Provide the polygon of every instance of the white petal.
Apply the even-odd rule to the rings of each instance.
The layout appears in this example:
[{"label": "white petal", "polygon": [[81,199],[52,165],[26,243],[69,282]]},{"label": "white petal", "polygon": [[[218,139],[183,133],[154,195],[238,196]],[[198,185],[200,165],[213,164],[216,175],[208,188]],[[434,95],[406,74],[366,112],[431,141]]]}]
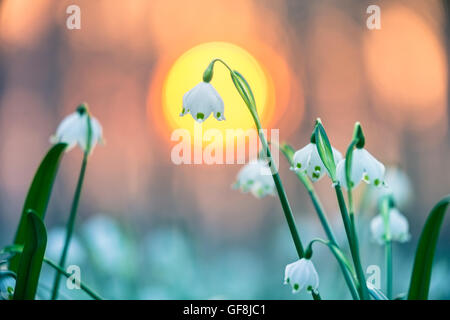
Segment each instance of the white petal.
[{"label": "white petal", "polygon": [[236,185],[242,192],[246,192],[250,191],[255,197],[260,198],[264,197],[268,195],[273,195],[275,192],[275,185],[271,174],[270,173],[270,169],[266,162],[261,160],[253,160],[243,167],[238,173]]},{"label": "white petal", "polygon": [[[389,225],[391,237],[391,241],[405,242],[410,239],[409,229],[409,225],[407,220],[396,208],[392,208],[389,212]],[[380,213],[372,219],[370,227],[373,239],[380,244],[384,244],[385,240],[385,229],[383,217]]]},{"label": "white petal", "polygon": [[390,228],[391,236],[392,240],[401,242],[405,242],[409,240],[410,239],[409,228],[409,224],[407,220],[397,209],[394,208],[390,210]]},{"label": "white petal", "polygon": [[[102,128],[100,124],[97,119],[91,116],[91,139],[90,152],[92,153],[97,143],[101,143],[102,141]],[[80,125],[80,131],[79,144],[82,150],[86,152],[88,140],[88,119],[86,115],[83,119],[83,125]]]},{"label": "white petal", "polygon": [[79,133],[80,115],[78,112],[74,112],[63,119],[63,120],[58,127],[55,135],[51,139],[51,143],[57,143],[61,142],[69,144],[68,145],[67,151],[73,148],[76,144],[78,139]]},{"label": "white petal", "polygon": [[313,182],[317,181],[322,178],[326,171],[326,169],[323,163],[317,150],[317,149],[316,145],[313,145],[314,147],[311,152],[311,153],[307,166],[307,173],[310,178]]},{"label": "white petal", "polygon": [[336,170],[337,179],[339,182],[342,187],[347,188],[347,184],[345,172],[345,163],[346,163],[345,159],[342,159],[337,165]]},{"label": "white petal", "polygon": [[[78,111],[69,115],[62,121],[58,127],[55,135],[51,137],[50,141],[53,143],[63,142],[68,144],[68,148],[65,150],[70,151],[77,143],[83,151],[86,151],[88,136],[88,117],[87,113],[80,114]],[[91,117],[91,127],[92,131],[91,140],[91,153],[97,143],[102,141],[102,128],[97,119]]]},{"label": "white petal", "polygon": [[[354,149],[352,156],[352,161],[350,179],[352,184],[352,188],[356,188],[364,177],[366,156],[363,149]],[[343,160],[340,168],[340,174],[343,182],[342,185],[347,189],[347,185],[345,177],[345,160]]]},{"label": "white petal", "polygon": [[308,259],[303,258],[297,261],[286,266],[285,273],[285,283],[289,283],[292,287],[294,293],[298,292],[304,288],[309,289],[316,290],[319,285],[319,278],[317,273],[312,262]]},{"label": "white petal", "polygon": [[201,122],[205,121],[209,117],[212,112],[218,121],[225,120],[224,113],[224,107],[223,100],[211,84],[205,82],[201,82],[183,96],[183,109],[180,115],[182,116],[188,112],[191,114],[196,121]]},{"label": "white petal", "polygon": [[315,145],[311,143],[309,143],[304,147],[300,149],[295,152],[293,157],[294,167],[295,170],[299,169],[300,170],[306,170],[307,166],[311,153],[315,147]]},{"label": "white petal", "polygon": [[381,245],[385,243],[384,234],[385,234],[384,229],[384,223],[383,218],[381,214],[379,214],[374,217],[371,221],[370,226],[371,234],[374,241]]},{"label": "white petal", "polygon": [[336,166],[343,158],[343,157],[340,151],[339,151],[333,147],[332,148],[333,156]]},{"label": "white petal", "polygon": [[376,186],[381,186],[384,181],[384,177],[385,169],[384,165],[375,158],[365,149],[361,149],[362,157],[364,161],[365,181],[372,184]]}]

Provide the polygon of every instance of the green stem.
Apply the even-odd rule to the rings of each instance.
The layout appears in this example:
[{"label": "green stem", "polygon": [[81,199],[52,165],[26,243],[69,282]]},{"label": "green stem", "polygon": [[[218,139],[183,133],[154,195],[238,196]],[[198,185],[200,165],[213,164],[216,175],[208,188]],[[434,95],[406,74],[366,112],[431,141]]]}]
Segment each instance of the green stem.
[{"label": "green stem", "polygon": [[387,295],[388,299],[392,299],[392,278],[393,274],[392,267],[392,241],[387,241],[385,245],[385,249],[386,277],[386,281]]},{"label": "green stem", "polygon": [[336,191],[342,216],[345,224],[352,256],[359,282],[359,286],[360,294],[363,299],[371,299],[368,291],[365,277],[360,258],[358,235],[356,229],[356,224],[355,220],[352,187],[353,182],[351,180],[352,163],[353,151],[355,147],[363,147],[365,139],[360,125],[357,122],[352,140],[346,152],[345,172],[345,176],[347,187],[347,194],[349,207],[349,211],[347,211],[341,188],[339,184],[336,185]]},{"label": "green stem", "polygon": [[392,265],[392,243],[390,227],[390,200],[388,197],[384,197],[381,202],[381,215],[383,219],[384,230],[385,232],[384,238],[385,250],[385,257],[386,279],[386,287],[387,295],[388,299],[392,299],[392,280],[393,276]]},{"label": "green stem", "polygon": [[[44,258],[44,262],[56,270],[58,274],[63,275],[68,278],[72,276],[72,275],[68,273],[54,262],[46,258]],[[84,291],[95,300],[102,300],[102,297],[96,293],[96,292],[80,281],[80,288]]]},{"label": "green stem", "polygon": [[[296,170],[295,172],[298,178],[302,183],[306,189],[310,197],[314,207],[318,215],[320,221],[323,227],[329,241],[340,250],[339,246],[337,242],[322,205],[318,196],[311,182],[305,174]],[[337,256],[333,250],[331,250],[335,256],[338,262],[344,277],[344,278],[354,300],[359,300],[359,295],[356,289],[355,284],[353,280],[352,274]],[[289,162],[288,163],[294,168],[293,157],[292,159],[293,154],[290,154],[291,146],[283,145],[278,147]]]},{"label": "green stem", "polygon": [[367,289],[365,276],[362,267],[360,259],[358,242],[355,229],[353,214],[349,217],[342,190],[338,182],[335,185],[335,189],[341,214],[350,248],[351,254],[355,268],[359,284],[358,290],[362,299],[370,299],[369,294]]},{"label": "green stem", "polygon": [[[88,152],[85,152],[83,158],[80,172],[74,196],[70,213],[69,219],[67,223],[66,230],[66,236],[62,253],[59,263],[60,268],[64,269],[67,257],[71,239],[73,233],[80,197],[86,169],[88,156]],[[56,300],[58,296],[59,286],[61,279],[61,274],[57,273],[55,277],[52,293],[51,299]]]},{"label": "green stem", "polygon": [[[265,150],[267,158],[269,159],[269,165],[272,171],[272,175],[283,210],[287,222],[291,233],[292,238],[296,248],[298,255],[300,259],[304,257],[304,249],[301,240],[289,202],[281,180],[275,165],[273,161],[269,147],[260,124],[259,120],[256,115],[255,121],[259,134],[260,139],[264,150]],[[312,292],[311,293],[314,300],[321,300],[319,292]]]},{"label": "green stem", "polygon": [[[227,63],[220,59],[214,59],[210,64],[211,67],[217,61],[223,64],[230,72],[233,83],[247,106],[247,107],[251,114],[257,129],[260,140],[267,159],[269,160],[269,165],[284,214],[298,255],[300,259],[304,257],[304,250],[291,208],[287,196],[277,169],[270,152],[268,144],[262,128],[255,104],[254,103],[253,95],[249,86],[245,79],[241,78],[238,74],[229,67]],[[314,300],[321,300],[320,294],[317,292],[311,292]],[[246,88],[250,91],[246,92],[245,88]],[[251,96],[246,96],[247,93]]]},{"label": "green stem", "polygon": [[311,183],[306,176],[302,173],[296,171],[296,175],[303,184],[307,190],[313,205],[318,215],[320,221],[329,241],[337,246],[337,241],[335,237],[329,222],[322,205]]},{"label": "green stem", "polygon": [[[304,254],[304,250],[298,230],[296,226],[295,219],[292,212],[288,199],[278,172],[276,170],[272,170],[272,175],[277,191],[282,207],[283,211],[291,233],[292,238],[296,248],[299,258],[303,258]],[[272,157],[269,149],[268,144],[262,130],[258,128],[259,134],[263,148],[268,159],[269,159],[271,168],[274,166]]]},{"label": "green stem", "polygon": [[330,242],[332,241],[327,241],[320,239],[315,239],[311,241],[306,250],[308,253],[308,250],[312,250],[312,245],[314,242],[318,242],[328,246],[328,247],[335,257],[342,271],[345,280],[348,286],[352,296],[353,300],[360,300],[359,294],[354,284],[358,282],[355,274],[349,262],[346,258],[342,251],[337,244]]},{"label": "green stem", "polygon": [[[23,246],[19,245],[11,245],[13,246],[8,246],[1,250],[0,249],[0,254],[7,253],[13,254],[11,255],[13,256],[7,258],[9,259],[18,254],[23,252]],[[56,263],[45,257],[44,257],[43,261],[53,268],[58,272],[68,278],[72,275],[68,273],[64,270],[65,269],[60,268]],[[80,280],[80,288],[84,291],[94,299],[98,300],[102,300],[102,298],[97,293],[82,282]]]}]

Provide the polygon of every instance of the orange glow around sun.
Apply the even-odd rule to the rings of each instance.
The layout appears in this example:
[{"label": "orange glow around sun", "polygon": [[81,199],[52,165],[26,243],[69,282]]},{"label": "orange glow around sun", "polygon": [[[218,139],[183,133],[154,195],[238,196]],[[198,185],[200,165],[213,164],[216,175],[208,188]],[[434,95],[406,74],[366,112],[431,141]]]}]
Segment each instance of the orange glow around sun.
[{"label": "orange glow around sun", "polygon": [[[172,131],[179,128],[188,129],[193,135],[195,122],[191,115],[180,116],[183,95],[202,80],[203,72],[213,58],[220,58],[227,62],[232,68],[238,70],[247,79],[254,93],[259,115],[264,126],[268,127],[273,123],[275,111],[275,89],[274,82],[264,66],[246,50],[234,44],[226,42],[208,42],[193,47],[178,57],[158,78],[158,71],[151,86],[148,106],[151,116],[159,118],[159,123],[163,118],[162,130],[169,140]],[[211,128],[219,129],[225,138],[225,129],[243,129],[244,133],[248,129],[255,128],[253,120],[242,99],[234,86],[227,69],[222,64],[216,63],[214,70],[214,76],[211,82],[224,100],[226,121],[219,121],[210,116],[202,125],[203,132]],[[155,95],[160,97],[155,100]],[[157,121],[153,118],[152,123]]]}]

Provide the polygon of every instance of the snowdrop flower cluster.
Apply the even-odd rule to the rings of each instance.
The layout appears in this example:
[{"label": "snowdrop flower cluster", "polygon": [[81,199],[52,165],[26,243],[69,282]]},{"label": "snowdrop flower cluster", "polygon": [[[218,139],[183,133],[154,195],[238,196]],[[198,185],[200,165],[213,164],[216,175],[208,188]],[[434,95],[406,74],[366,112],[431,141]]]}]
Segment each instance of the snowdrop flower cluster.
[{"label": "snowdrop flower cluster", "polygon": [[[405,242],[410,239],[409,226],[407,219],[395,208],[391,208],[389,211],[389,226],[391,238],[392,241]],[[385,243],[386,239],[384,221],[383,217],[380,213],[372,219],[370,226],[372,237],[375,241],[381,245]]]},{"label": "snowdrop flower cluster", "polygon": [[[86,105],[82,103],[75,112],[67,116],[59,125],[55,134],[50,138],[50,142],[55,144],[58,143],[68,143],[67,152],[77,145],[85,152],[91,153],[95,147],[97,143],[103,143],[102,128],[97,119],[89,115],[89,111]],[[89,144],[89,126],[88,122],[90,118],[91,138]]]},{"label": "snowdrop flower cluster", "polygon": [[246,165],[242,168],[238,174],[236,184],[235,182],[234,187],[239,189],[243,192],[251,192],[255,197],[260,198],[264,197],[267,195],[275,195],[275,186],[268,164],[264,161],[259,159],[251,161]]},{"label": "snowdrop flower cluster", "polygon": [[[361,181],[371,184],[377,187],[384,185],[385,166],[374,157],[364,148],[356,148],[353,152],[350,177],[351,187],[354,188],[358,186]],[[344,159],[338,163],[336,170],[337,172],[337,177],[341,185],[348,189],[346,178],[346,171],[345,166],[346,160]]]},{"label": "snowdrop flower cluster", "polygon": [[[317,181],[322,178],[326,171],[326,169],[321,159],[317,150],[316,144],[310,143],[304,147],[300,150],[296,151],[293,157],[294,165],[293,170],[303,172],[305,172],[313,182]],[[333,156],[336,164],[342,159],[342,155],[336,148],[332,148],[333,152]]]},{"label": "snowdrop flower cluster", "polygon": [[319,278],[316,270],[311,260],[304,258],[297,261],[287,265],[285,271],[284,283],[291,285],[294,294],[298,292],[305,288],[309,291],[317,291],[319,284]]},{"label": "snowdrop flower cluster", "polygon": [[224,111],[224,103],[218,92],[216,90],[209,82],[202,82],[183,95],[183,108],[180,116],[190,113],[197,122],[201,123],[207,119],[212,114],[218,121],[225,120]]}]

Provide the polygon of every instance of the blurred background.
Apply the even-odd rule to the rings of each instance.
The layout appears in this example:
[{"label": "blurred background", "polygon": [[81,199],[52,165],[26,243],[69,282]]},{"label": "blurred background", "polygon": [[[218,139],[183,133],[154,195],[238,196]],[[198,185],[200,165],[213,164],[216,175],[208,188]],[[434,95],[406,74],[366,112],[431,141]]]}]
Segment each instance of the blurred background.
[{"label": "blurred background", "polygon": [[[40,161],[50,145],[49,138],[63,117],[72,112],[80,102],[86,101],[103,126],[106,145],[97,147],[89,162],[69,263],[81,265],[82,279],[108,299],[286,299],[311,298],[306,294],[292,295],[288,286],[283,286],[284,266],[297,258],[277,197],[269,197],[259,200],[230,188],[241,165],[174,165],[171,160],[171,133],[179,127],[194,125],[189,115],[180,120],[182,94],[198,82],[209,60],[196,61],[195,68],[182,67],[180,57],[193,48],[206,43],[215,54],[213,42],[221,42],[235,49],[223,50],[223,59],[231,58],[237,70],[259,70],[249,83],[256,83],[255,94],[259,97],[263,127],[280,129],[280,140],[289,142],[297,149],[308,143],[315,117],[321,117],[334,146],[343,152],[349,143],[355,120],[364,124],[367,149],[391,169],[390,184],[398,186],[402,200],[400,209],[410,222],[411,242],[394,246],[394,292],[400,294],[407,290],[414,252],[421,229],[432,206],[450,191],[450,125],[449,80],[450,20],[447,1],[371,1],[233,0],[229,1],[103,0],[0,0],[0,247],[12,241],[29,184]],[[49,235],[48,256],[58,260],[82,155],[77,149],[65,155],[56,181],[46,218]],[[323,234],[307,194],[284,160],[280,158],[280,170],[304,243]],[[376,214],[376,192],[360,185],[358,196],[364,267],[375,264],[383,270],[383,248],[372,242],[368,233],[370,218]],[[450,299],[450,221],[447,217],[443,225],[435,260],[436,267],[432,279],[431,298]],[[350,298],[333,257],[326,249],[318,246],[314,258],[321,280],[320,288],[323,299]],[[315,185],[338,235],[345,239],[330,179],[324,178]],[[228,128],[238,116],[247,117],[248,113],[233,92],[224,96],[227,121],[208,120],[205,125]],[[81,30],[66,29],[66,7],[76,3],[81,9]],[[366,8],[372,4],[381,7],[381,30],[368,30]],[[54,274],[44,266],[39,295],[47,299]],[[65,290],[63,298],[87,298],[83,293]]]}]

